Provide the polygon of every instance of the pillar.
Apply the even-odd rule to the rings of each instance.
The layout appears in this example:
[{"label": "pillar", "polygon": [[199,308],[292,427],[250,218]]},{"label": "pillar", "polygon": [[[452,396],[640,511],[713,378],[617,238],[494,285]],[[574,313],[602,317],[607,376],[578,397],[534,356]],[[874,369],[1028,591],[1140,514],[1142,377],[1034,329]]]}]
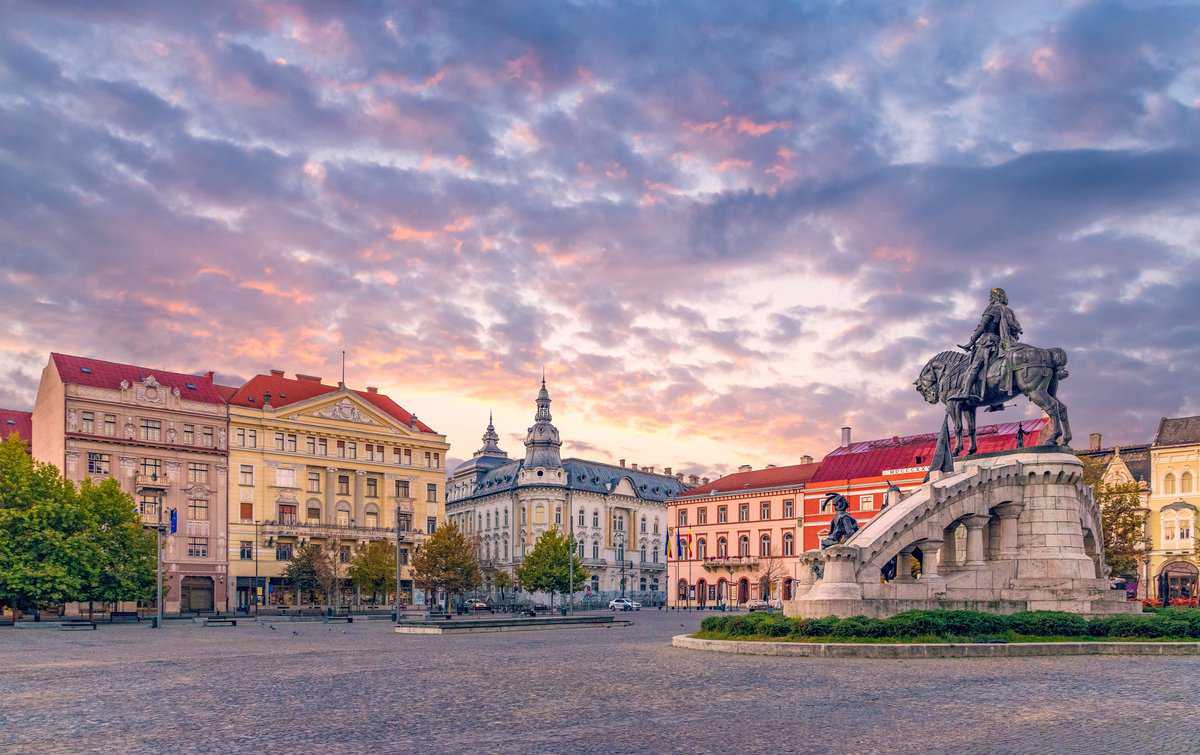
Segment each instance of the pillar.
[{"label": "pillar", "polygon": [[967,528],[967,549],[966,566],[978,566],[985,563],[984,540],[984,531],[991,517],[976,514],[965,518],[964,523]]},{"label": "pillar", "polygon": [[922,552],[921,571],[921,580],[931,580],[939,577],[938,564],[940,556],[940,551],[945,548],[946,541],[930,540],[926,540],[920,544]]},{"label": "pillar", "polygon": [[896,568],[895,581],[900,582],[912,582],[913,580],[911,573],[911,563],[915,546],[908,546],[900,551],[896,558]]},{"label": "pillar", "polygon": [[1012,559],[1017,557],[1019,551],[1018,538],[1018,523],[1019,517],[1024,507],[1022,503],[1007,502],[996,506],[993,510],[999,519],[999,542],[997,550],[998,557],[1004,559]]},{"label": "pillar", "polygon": [[336,523],[335,496],[338,467],[326,467],[325,500],[325,515],[324,519],[326,524]]},{"label": "pillar", "polygon": [[365,480],[366,472],[363,470],[355,470],[354,475],[353,506],[352,510],[353,524],[359,527],[362,522],[363,500],[363,489],[365,485]]},{"label": "pillar", "polygon": [[950,569],[958,565],[958,551],[956,547],[957,538],[955,536],[958,531],[958,525],[942,531],[942,547],[938,554],[938,559],[942,566],[942,570]]}]

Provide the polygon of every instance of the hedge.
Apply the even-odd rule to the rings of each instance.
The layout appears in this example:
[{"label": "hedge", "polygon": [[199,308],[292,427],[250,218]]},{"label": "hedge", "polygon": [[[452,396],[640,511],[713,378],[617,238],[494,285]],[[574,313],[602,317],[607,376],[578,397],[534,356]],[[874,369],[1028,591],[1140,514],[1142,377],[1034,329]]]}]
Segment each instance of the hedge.
[{"label": "hedge", "polygon": [[908,611],[885,619],[857,616],[845,618],[827,617],[814,619],[788,618],[773,613],[752,613],[747,615],[708,617],[701,623],[701,632],[707,635],[734,638],[802,638],[825,637],[834,638],[991,637],[1000,635],[1039,637],[1180,638],[1200,638],[1200,610],[1188,608],[1168,608],[1149,614],[1124,614],[1088,619],[1077,614],[1051,611],[1021,612],[1007,615],[961,610]]}]

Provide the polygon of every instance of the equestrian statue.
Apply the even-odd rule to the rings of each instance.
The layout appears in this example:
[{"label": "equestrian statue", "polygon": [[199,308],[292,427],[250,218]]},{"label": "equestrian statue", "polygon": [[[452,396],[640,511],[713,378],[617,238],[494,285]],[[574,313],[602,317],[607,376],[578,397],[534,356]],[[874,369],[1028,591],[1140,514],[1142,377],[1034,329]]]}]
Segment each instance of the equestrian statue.
[{"label": "equestrian statue", "polygon": [[1054,434],[1049,442],[1053,445],[1068,445],[1071,437],[1067,408],[1056,396],[1058,384],[1068,377],[1066,352],[1060,348],[1040,348],[1019,342],[1022,330],[1002,288],[992,288],[990,301],[968,343],[959,347],[962,351],[943,351],[925,364],[914,384],[928,403],[943,403],[956,428],[953,455],[958,456],[963,447],[963,424],[965,419],[970,442],[968,454],[976,453],[976,410],[982,406],[987,411],[1000,411],[1008,401],[1023,394],[1053,421]]}]

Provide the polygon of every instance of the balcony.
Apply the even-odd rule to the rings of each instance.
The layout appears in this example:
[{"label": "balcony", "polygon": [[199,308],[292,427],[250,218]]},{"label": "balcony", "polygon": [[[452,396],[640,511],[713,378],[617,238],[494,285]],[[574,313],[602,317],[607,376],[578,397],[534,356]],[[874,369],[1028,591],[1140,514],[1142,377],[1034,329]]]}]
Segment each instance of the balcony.
[{"label": "balcony", "polygon": [[161,474],[149,474],[137,473],[135,476],[135,485],[138,490],[166,490],[169,486],[166,476]]},{"label": "balcony", "polygon": [[[286,519],[281,521],[264,521],[259,523],[263,534],[287,537],[327,538],[336,539],[396,540],[396,528],[377,527],[351,524],[346,525],[303,521],[296,519]],[[416,530],[401,531],[400,538],[402,542],[414,543],[423,537],[423,533]]]},{"label": "balcony", "polygon": [[732,570],[744,568],[753,570],[756,569],[759,563],[759,558],[752,556],[728,556],[726,557],[706,557],[703,561],[702,566],[706,569],[721,569]]}]

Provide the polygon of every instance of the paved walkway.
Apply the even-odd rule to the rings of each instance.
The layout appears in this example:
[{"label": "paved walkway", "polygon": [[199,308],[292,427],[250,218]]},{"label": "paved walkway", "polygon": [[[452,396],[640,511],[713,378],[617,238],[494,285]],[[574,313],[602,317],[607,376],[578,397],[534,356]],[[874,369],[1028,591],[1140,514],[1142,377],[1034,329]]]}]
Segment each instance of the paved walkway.
[{"label": "paved walkway", "polygon": [[699,753],[866,752],[1200,752],[1195,713],[1200,694],[1200,664],[1193,658],[1080,657],[983,660],[874,661],[733,656],[671,648],[670,637],[698,625],[697,616],[642,610],[631,627],[459,636],[399,636],[380,620],[344,625],[265,623],[218,629],[176,624],[159,631],[137,626],[104,627],[95,632],[0,629],[0,752],[421,752]]}]

